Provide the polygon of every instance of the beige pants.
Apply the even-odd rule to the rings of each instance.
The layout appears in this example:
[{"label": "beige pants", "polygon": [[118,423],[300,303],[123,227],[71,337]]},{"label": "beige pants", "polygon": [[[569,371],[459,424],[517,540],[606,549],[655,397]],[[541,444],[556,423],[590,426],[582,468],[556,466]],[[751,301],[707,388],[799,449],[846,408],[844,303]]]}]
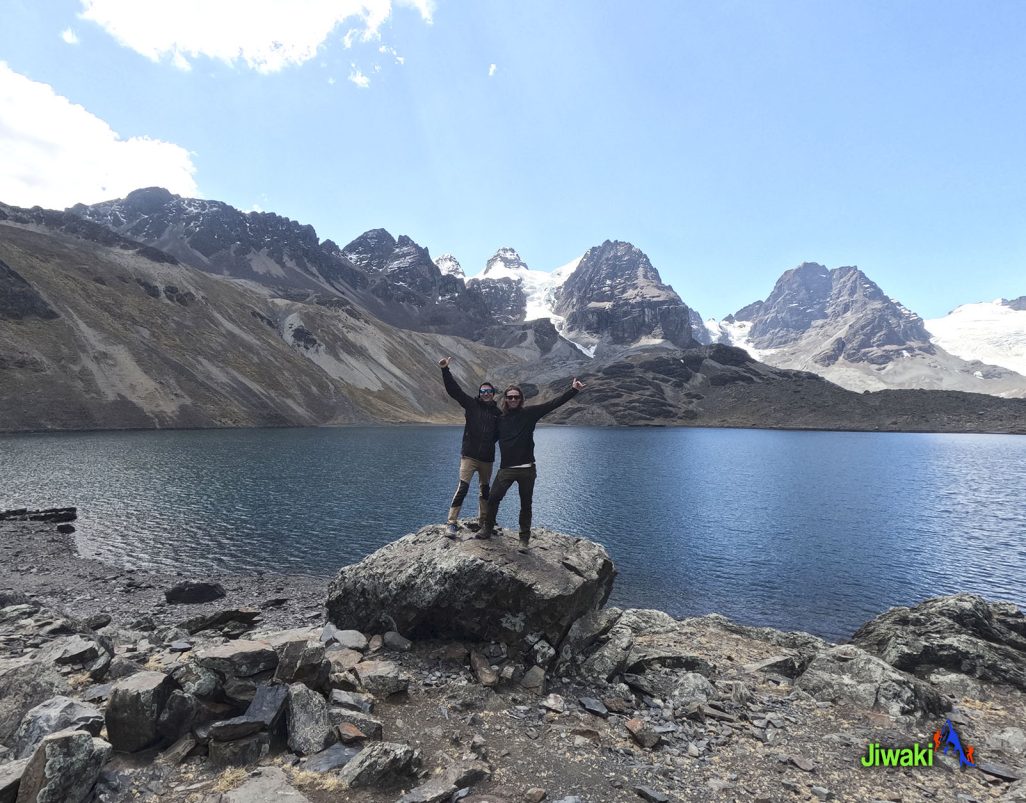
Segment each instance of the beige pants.
[{"label": "beige pants", "polygon": [[480,461],[472,458],[461,457],[459,472],[459,483],[451,504],[447,520],[449,524],[456,524],[458,516],[470,486],[474,473],[478,474],[480,486],[479,505],[479,521],[484,518],[487,506],[493,463]]}]

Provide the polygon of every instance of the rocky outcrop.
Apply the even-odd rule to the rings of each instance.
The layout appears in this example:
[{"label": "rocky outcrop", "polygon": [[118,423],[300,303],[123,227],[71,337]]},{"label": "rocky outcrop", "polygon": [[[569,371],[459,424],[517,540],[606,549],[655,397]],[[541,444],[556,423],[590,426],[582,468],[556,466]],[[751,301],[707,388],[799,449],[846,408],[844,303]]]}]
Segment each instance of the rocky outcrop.
[{"label": "rocky outcrop", "polygon": [[440,526],[429,526],[384,547],[357,564],[343,568],[329,588],[327,607],[329,619],[339,628],[375,629],[383,623],[411,638],[464,638],[505,643],[517,654],[541,655],[558,647],[576,619],[603,604],[610,592],[615,572],[606,550],[592,542],[542,529],[534,530],[531,554],[519,555],[510,539],[449,541]]},{"label": "rocky outcrop", "polygon": [[989,603],[977,595],[961,594],[927,600],[913,607],[893,608],[860,627],[852,637],[853,643],[898,669],[927,680],[936,672],[953,673],[1026,690],[1026,616],[1011,603]]},{"label": "rocky outcrop", "polygon": [[34,753],[23,771],[17,798],[18,803],[43,802],[80,803],[87,798],[96,782],[102,767],[110,755],[111,747],[108,743],[83,731],[64,730],[45,737]]},{"label": "rocky outcrop", "polygon": [[606,240],[602,245],[589,249],[575,270],[556,292],[555,312],[564,317],[567,333],[577,342],[587,342],[589,338],[596,348],[596,355],[618,350],[642,340],[662,342],[683,348],[695,344],[691,327],[691,310],[671,287],[662,283],[658,273],[644,253],[629,243]]},{"label": "rocky outcrop", "polygon": [[795,685],[818,700],[852,705],[865,710],[880,710],[894,717],[922,718],[939,716],[951,708],[951,704],[927,684],[907,674],[896,670],[888,664],[853,645],[840,645],[817,654]]},{"label": "rocky outcrop", "polygon": [[25,714],[13,738],[12,747],[16,758],[28,758],[44,738],[52,733],[66,729],[83,730],[98,737],[104,724],[103,714],[94,706],[63,696],[57,696],[36,706]]}]

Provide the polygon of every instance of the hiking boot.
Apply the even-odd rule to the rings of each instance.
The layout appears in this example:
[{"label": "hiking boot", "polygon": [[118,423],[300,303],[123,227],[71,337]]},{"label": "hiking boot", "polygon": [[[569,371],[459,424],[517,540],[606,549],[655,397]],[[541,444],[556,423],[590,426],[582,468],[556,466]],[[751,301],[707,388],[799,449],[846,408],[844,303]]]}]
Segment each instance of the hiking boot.
[{"label": "hiking boot", "polygon": [[489,539],[494,535],[494,531],[492,526],[486,524],[481,526],[475,537],[479,539],[483,539],[485,540]]},{"label": "hiking boot", "polygon": [[518,551],[522,553],[526,553],[529,549],[530,537],[530,531],[521,531],[519,537],[520,546]]},{"label": "hiking boot", "polygon": [[451,523],[446,526],[446,537],[452,539],[456,539],[457,535],[458,529],[457,525]]}]

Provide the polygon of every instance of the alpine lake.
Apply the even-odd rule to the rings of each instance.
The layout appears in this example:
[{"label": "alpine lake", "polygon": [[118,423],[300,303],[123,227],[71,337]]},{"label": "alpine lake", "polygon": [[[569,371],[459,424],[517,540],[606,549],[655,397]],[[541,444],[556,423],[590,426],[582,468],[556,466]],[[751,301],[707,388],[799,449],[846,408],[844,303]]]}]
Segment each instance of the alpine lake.
[{"label": "alpine lake", "polygon": [[[955,435],[706,429],[630,429],[542,426],[536,432],[538,471],[533,523],[604,543],[619,571],[610,605],[659,609],[680,617],[716,612],[746,624],[807,631],[834,640],[845,640],[862,623],[890,607],[963,590],[1026,607],[1026,437],[992,435]],[[220,573],[281,572],[329,575],[398,537],[444,519],[455,487],[461,429],[453,426],[381,427],[18,434],[0,436],[0,508],[78,506],[77,541],[81,554],[119,565],[214,578]],[[511,488],[498,517],[511,543],[516,541],[517,492]],[[462,511],[469,520],[477,516],[477,489],[472,488]]]}]

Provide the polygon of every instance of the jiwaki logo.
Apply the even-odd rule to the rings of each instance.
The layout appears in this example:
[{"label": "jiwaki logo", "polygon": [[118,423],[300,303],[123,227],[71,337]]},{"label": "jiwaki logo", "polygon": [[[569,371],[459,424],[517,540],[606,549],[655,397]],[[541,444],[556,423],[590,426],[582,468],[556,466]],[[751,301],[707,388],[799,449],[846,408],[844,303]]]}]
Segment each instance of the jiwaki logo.
[{"label": "jiwaki logo", "polygon": [[964,744],[950,720],[946,720],[943,729],[935,731],[931,742],[923,745],[916,744],[906,747],[885,748],[878,743],[869,744],[865,755],[861,756],[859,760],[864,767],[933,767],[935,753],[950,754],[957,757],[961,766],[975,767],[974,746]]}]

